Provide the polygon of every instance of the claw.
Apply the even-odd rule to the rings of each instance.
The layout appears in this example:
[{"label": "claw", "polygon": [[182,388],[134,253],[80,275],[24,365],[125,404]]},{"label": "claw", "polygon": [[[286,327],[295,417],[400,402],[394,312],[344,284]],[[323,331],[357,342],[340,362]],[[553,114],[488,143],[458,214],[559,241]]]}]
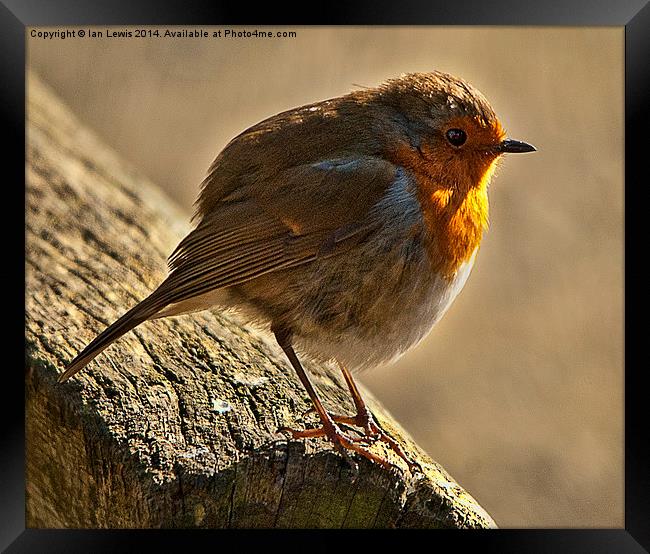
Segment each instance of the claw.
[{"label": "claw", "polygon": [[378,464],[387,469],[400,469],[390,462],[357,444],[362,441],[364,437],[357,438],[348,436],[341,431],[337,424],[333,420],[331,424],[323,424],[323,427],[300,430],[284,427],[279,430],[291,433],[293,438],[311,438],[324,437],[330,440],[351,466],[355,475],[354,480],[358,474],[358,466],[350,457],[347,451],[352,451]]},{"label": "claw", "polygon": [[394,452],[408,464],[410,470],[417,468],[422,471],[421,466],[409,458],[398,443],[387,433],[381,428],[369,411],[354,416],[347,416],[333,415],[332,418],[334,422],[360,427],[364,429],[364,434],[358,441],[370,444],[380,440],[386,443],[393,452]]},{"label": "claw", "polygon": [[[321,437],[330,438],[339,451],[343,453],[345,449],[356,451],[363,456],[379,463],[384,467],[398,467],[359,446],[351,447],[345,444],[361,443],[365,445],[371,445],[380,440],[388,445],[390,449],[406,462],[410,470],[418,469],[422,471],[420,464],[410,459],[396,441],[382,429],[370,413],[359,414],[355,416],[339,415],[331,415],[332,422],[336,423],[334,435],[342,437],[343,441],[333,438],[323,427],[300,430],[283,427],[280,431],[290,432],[293,438],[316,438]],[[338,426],[362,428],[364,432],[359,436],[345,435]],[[315,412],[313,408],[304,413]]]}]

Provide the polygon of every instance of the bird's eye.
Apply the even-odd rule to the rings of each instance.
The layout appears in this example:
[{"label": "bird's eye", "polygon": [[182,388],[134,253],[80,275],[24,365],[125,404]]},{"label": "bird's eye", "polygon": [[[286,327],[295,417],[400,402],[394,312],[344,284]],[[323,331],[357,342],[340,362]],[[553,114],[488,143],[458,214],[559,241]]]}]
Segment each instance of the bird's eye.
[{"label": "bird's eye", "polygon": [[467,140],[467,136],[464,130],[455,128],[451,128],[446,133],[446,137],[449,142],[454,146],[458,147],[464,144]]}]

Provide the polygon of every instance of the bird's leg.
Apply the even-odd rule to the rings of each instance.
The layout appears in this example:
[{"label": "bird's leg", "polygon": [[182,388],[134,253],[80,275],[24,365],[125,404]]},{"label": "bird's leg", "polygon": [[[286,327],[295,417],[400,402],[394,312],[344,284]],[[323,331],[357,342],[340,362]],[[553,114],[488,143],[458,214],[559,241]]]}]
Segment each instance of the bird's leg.
[{"label": "bird's leg", "polygon": [[357,426],[364,429],[365,433],[364,439],[369,442],[377,440],[381,440],[387,443],[391,449],[407,463],[411,469],[419,465],[411,460],[396,441],[379,426],[374,417],[366,405],[355,383],[349,370],[337,360],[337,363],[343,375],[353,400],[357,412],[355,416],[331,416],[336,423],[340,423]]},{"label": "bird's leg", "polygon": [[287,428],[282,429],[291,433],[294,438],[305,438],[326,437],[334,444],[337,449],[351,464],[356,471],[356,464],[351,459],[345,450],[351,450],[386,468],[396,467],[386,460],[362,447],[354,440],[344,434],[325,409],[302,366],[291,344],[291,336],[287,332],[275,332],[276,339],[290,361],[300,380],[307,391],[321,420],[322,427],[312,429],[298,430]]}]

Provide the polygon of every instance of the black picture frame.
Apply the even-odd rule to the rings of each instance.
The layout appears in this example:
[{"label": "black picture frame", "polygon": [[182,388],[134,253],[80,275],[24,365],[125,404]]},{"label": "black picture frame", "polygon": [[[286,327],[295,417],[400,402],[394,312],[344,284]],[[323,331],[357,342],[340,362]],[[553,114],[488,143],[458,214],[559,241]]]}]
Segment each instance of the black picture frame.
[{"label": "black picture frame", "polygon": [[[106,24],[186,24],[223,25],[227,24],[472,25],[620,26],[625,28],[625,467],[625,529],[448,531],[422,538],[439,552],[448,545],[458,551],[608,553],[647,552],[650,547],[650,460],[647,447],[647,412],[642,367],[636,355],[647,333],[643,308],[647,289],[637,290],[635,265],[643,250],[645,234],[638,225],[644,220],[640,212],[646,204],[639,195],[647,195],[648,176],[640,167],[646,156],[644,126],[648,124],[648,92],[650,85],[650,7],[646,0],[573,0],[541,2],[515,0],[435,2],[416,1],[384,2],[358,2],[352,5],[308,4],[312,11],[309,15],[297,7],[287,10],[273,3],[259,8],[182,0],[162,3],[151,1],[0,0],[0,44],[2,132],[7,140],[3,155],[5,205],[3,210],[5,277],[13,277],[24,286],[24,248],[11,218],[24,208],[24,190],[18,185],[25,180],[25,52],[26,26]],[[9,363],[2,374],[5,385],[0,450],[0,548],[9,552],[121,552],[153,549],[165,551],[193,548],[198,540],[210,548],[225,546],[224,537],[216,531],[150,530],[146,531],[54,530],[25,529],[25,456],[24,405],[13,401],[21,389],[19,363]],[[24,321],[24,302],[6,286],[5,320],[10,323],[4,333],[6,352],[15,351],[25,333],[16,322]],[[318,551],[337,543],[342,548],[349,548],[348,537],[342,543],[340,533],[320,534],[316,542],[312,530],[272,532],[283,540]],[[236,548],[267,547],[272,533],[263,531],[236,531]],[[409,537],[407,532],[379,532],[383,548],[402,545]],[[368,541],[377,537],[378,533],[349,531]]]}]

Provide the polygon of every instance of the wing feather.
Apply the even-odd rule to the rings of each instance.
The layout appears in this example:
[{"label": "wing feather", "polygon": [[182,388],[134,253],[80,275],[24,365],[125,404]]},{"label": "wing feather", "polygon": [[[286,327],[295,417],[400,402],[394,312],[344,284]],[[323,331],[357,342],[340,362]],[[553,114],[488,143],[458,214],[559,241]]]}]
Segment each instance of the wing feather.
[{"label": "wing feather", "polygon": [[319,256],[330,255],[363,234],[365,217],[395,179],[397,168],[383,159],[370,157],[327,160],[292,168],[278,174],[275,179],[265,183],[250,182],[233,191],[217,203],[211,213],[205,214],[197,226],[178,246],[169,258],[170,274],[157,290],[166,303],[177,303],[219,288],[236,285],[270,272],[313,261]]}]

